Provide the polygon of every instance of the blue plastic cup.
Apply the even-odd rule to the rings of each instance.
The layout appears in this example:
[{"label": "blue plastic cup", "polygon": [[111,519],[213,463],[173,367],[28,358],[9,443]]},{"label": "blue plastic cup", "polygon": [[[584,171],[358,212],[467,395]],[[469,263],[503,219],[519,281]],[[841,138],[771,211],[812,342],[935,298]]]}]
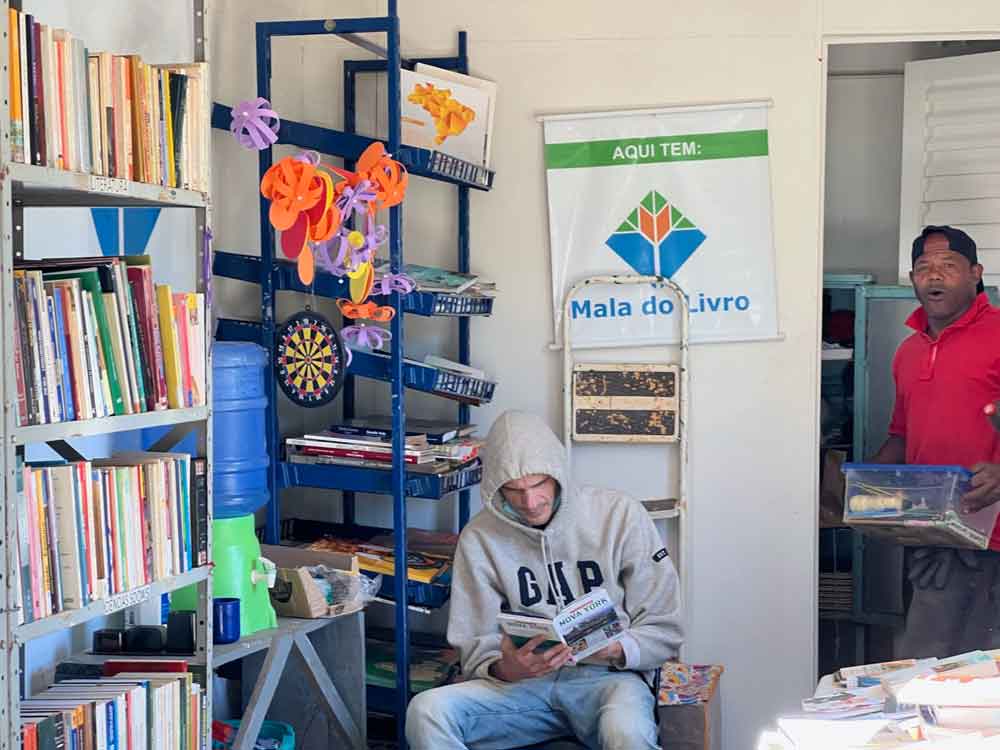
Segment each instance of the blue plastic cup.
[{"label": "blue plastic cup", "polygon": [[240,600],[236,598],[215,598],[213,602],[214,614],[213,640],[215,644],[226,644],[236,642],[240,637]]}]

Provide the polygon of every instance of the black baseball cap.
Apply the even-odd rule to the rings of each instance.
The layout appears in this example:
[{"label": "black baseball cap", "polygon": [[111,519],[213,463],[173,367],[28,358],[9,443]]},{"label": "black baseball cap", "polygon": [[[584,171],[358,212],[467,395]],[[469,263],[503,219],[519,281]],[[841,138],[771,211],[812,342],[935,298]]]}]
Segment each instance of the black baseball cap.
[{"label": "black baseball cap", "polygon": [[[924,228],[919,236],[913,240],[911,254],[911,261],[914,266],[924,252],[924,248],[927,237],[933,234],[940,234],[946,237],[950,249],[966,257],[973,266],[978,264],[977,246],[975,242],[968,234],[961,230],[950,226],[944,225],[939,226],[929,225]],[[978,294],[984,292],[984,286],[981,280],[977,287]]]}]

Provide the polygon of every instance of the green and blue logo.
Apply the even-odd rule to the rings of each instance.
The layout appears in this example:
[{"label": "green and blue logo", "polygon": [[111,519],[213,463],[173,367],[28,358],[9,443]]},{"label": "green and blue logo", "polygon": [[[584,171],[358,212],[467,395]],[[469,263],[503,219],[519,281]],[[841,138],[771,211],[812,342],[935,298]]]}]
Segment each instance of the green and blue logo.
[{"label": "green and blue logo", "polygon": [[656,190],[649,192],[607,240],[606,244],[638,274],[672,277],[701,245],[707,236],[674,205],[670,203]]}]

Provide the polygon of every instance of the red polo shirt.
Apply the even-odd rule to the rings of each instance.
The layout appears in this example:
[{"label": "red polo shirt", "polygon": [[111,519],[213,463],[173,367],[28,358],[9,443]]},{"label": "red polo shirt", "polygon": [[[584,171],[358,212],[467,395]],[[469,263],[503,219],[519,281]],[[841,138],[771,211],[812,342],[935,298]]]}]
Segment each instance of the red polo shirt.
[{"label": "red polo shirt", "polygon": [[[933,340],[927,333],[928,320],[924,308],[918,308],[907,321],[907,325],[917,331],[901,344],[895,355],[893,370],[896,387],[896,399],[889,434],[905,438],[907,464],[954,465],[969,467],[981,462],[1000,463],[1000,437],[982,411],[987,404],[1000,399],[1000,309],[991,306],[985,294],[980,294],[966,313]],[[1000,522],[994,530],[990,547],[1000,550]]]}]

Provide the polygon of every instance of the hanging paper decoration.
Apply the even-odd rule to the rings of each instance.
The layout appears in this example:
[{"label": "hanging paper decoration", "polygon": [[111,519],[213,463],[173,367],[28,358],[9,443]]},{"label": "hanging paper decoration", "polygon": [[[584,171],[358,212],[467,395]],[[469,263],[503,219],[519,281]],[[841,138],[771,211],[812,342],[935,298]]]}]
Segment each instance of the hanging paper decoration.
[{"label": "hanging paper decoration", "polygon": [[349,356],[332,324],[325,318],[307,308],[288,319],[277,333],[276,355],[274,364],[279,386],[289,399],[302,406],[315,407],[329,403],[341,389]]},{"label": "hanging paper decoration", "polygon": [[398,274],[386,273],[381,278],[374,282],[371,292],[371,294],[378,296],[387,296],[394,292],[404,295],[411,293],[415,288],[415,281],[410,277],[403,273]]},{"label": "hanging paper decoration", "polygon": [[340,225],[340,214],[333,201],[333,179],[308,160],[286,157],[275,164],[266,172],[261,183],[261,194],[271,202],[269,210],[269,220],[273,227],[281,232],[281,247],[286,256],[292,259],[297,259],[307,242],[319,242],[329,240]]},{"label": "hanging paper decoration", "polygon": [[359,304],[340,298],[337,302],[338,307],[344,317],[352,319],[368,319],[378,322],[383,323],[391,321],[395,314],[395,309],[390,306],[380,306],[370,300],[364,303]]},{"label": "hanging paper decoration", "polygon": [[362,265],[361,273],[351,275],[349,284],[351,300],[358,304],[363,303],[370,295],[373,287],[374,277],[374,270],[370,262]]},{"label": "hanging paper decoration", "polygon": [[351,347],[374,349],[381,349],[385,343],[391,339],[391,332],[376,326],[369,326],[363,323],[344,327],[340,332],[345,345],[347,356],[347,367],[352,361]]},{"label": "hanging paper decoration", "polygon": [[[359,156],[354,172],[323,164],[317,152],[308,151],[282,159],[270,168],[261,181],[261,194],[270,201],[269,218],[271,225],[281,233],[280,245],[286,257],[296,260],[299,278],[305,286],[313,284],[316,266],[336,277],[349,277],[350,300],[338,299],[338,307],[345,318],[383,323],[393,320],[395,309],[368,300],[376,283],[373,265],[376,249],[387,241],[387,229],[376,222],[377,212],[400,204],[405,196],[409,176],[404,167],[387,153],[382,143],[374,142]],[[290,360],[286,353],[283,368],[292,365],[293,374],[284,376],[283,390],[294,400],[318,406],[318,399],[302,395],[319,381],[297,378],[313,366],[302,346],[294,350],[297,341],[315,342],[318,329],[314,326],[306,339],[305,328],[296,329],[298,338],[293,340],[286,326],[286,344],[298,359]],[[343,351],[348,367],[351,357],[350,347],[380,348],[392,338],[390,332],[377,326],[360,323],[343,328]],[[379,281],[379,295],[408,294],[416,288],[412,280],[404,274],[388,274]],[[313,321],[321,317],[307,311]]]},{"label": "hanging paper decoration", "polygon": [[280,118],[266,99],[259,97],[237,104],[232,110],[232,119],[230,130],[240,145],[249,149],[264,150],[275,143],[280,125]]},{"label": "hanging paper decoration", "polygon": [[[354,172],[324,165],[317,154],[311,151],[282,159],[269,169],[261,181],[261,192],[270,202],[269,221],[281,234],[281,248],[286,257],[297,260],[308,243],[313,243],[313,258],[306,257],[298,266],[303,284],[317,263],[325,270],[340,276],[357,269],[362,263],[371,261],[378,246],[386,241],[386,228],[375,223],[376,211],[398,205],[403,199],[408,181],[406,169],[389,156],[380,142],[374,142],[359,158]],[[364,222],[364,230],[351,229],[344,223],[355,216]],[[329,257],[335,247],[336,257]]]}]

